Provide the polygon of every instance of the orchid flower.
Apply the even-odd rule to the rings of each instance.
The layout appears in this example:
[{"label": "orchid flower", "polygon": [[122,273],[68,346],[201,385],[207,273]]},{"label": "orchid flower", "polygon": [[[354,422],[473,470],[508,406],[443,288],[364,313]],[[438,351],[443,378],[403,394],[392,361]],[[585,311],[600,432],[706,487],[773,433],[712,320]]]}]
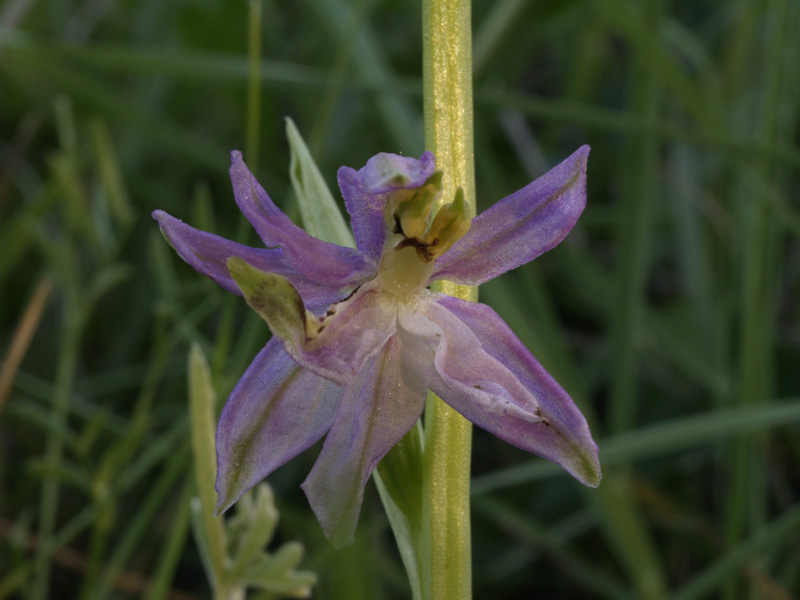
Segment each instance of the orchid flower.
[{"label": "orchid flower", "polygon": [[278,209],[245,165],[240,152],[233,152],[230,172],[236,202],[266,245],[265,249],[251,248],[193,228],[160,210],[153,213],[168,241],[186,262],[227,290],[240,295],[265,319],[273,335],[237,383],[220,417],[217,433],[217,511],[224,511],[251,487],[327,434],[320,455],[302,487],[328,538],[338,547],[353,538],[366,482],[379,462],[420,418],[429,389],[477,426],[518,447],[555,462],[585,485],[596,486],[601,478],[596,447],[584,418],[571,399],[490,307],[431,291],[427,286],[439,279],[476,286],[527,262],[556,246],[571,230],[586,205],[585,174],[589,149],[586,145],[549,172],[471,220],[460,188],[452,202],[440,206],[442,176],[430,151],[418,159],[382,153],[372,157],[362,169],[340,168],[338,178],[358,248],[343,247],[311,237]]}]

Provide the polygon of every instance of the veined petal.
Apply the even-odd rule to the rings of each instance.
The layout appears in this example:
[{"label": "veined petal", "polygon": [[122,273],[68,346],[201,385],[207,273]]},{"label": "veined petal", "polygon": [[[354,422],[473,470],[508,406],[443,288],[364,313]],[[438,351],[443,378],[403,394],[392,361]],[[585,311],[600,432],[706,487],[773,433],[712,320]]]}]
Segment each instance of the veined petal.
[{"label": "veined petal", "polygon": [[228,264],[231,274],[250,306],[264,318],[273,334],[280,338],[287,353],[300,365],[321,376],[342,385],[346,384],[362,366],[365,360],[385,344],[386,340],[394,334],[396,323],[396,307],[391,298],[368,286],[362,286],[352,297],[329,308],[327,314],[319,318],[306,310],[301,297],[285,278],[258,270],[239,258],[231,258]]},{"label": "veined petal", "polygon": [[517,447],[539,455],[560,465],[583,484],[591,486],[598,486],[601,476],[597,447],[591,436],[585,419],[568,395],[529,352],[500,317],[489,306],[469,302],[439,294],[435,299],[421,304],[417,313],[409,311],[400,313],[400,328],[415,334],[420,342],[420,356],[427,352],[431,359],[420,358],[418,365],[430,364],[427,375],[429,388],[473,423]]},{"label": "veined petal", "polygon": [[345,388],[342,402],[326,439],[321,453],[310,474],[302,485],[312,508],[332,545],[340,547],[352,541],[363,498],[364,487],[371,473],[389,450],[413,427],[423,410],[427,385],[403,365],[403,340],[398,336],[392,336],[381,350],[370,359]]},{"label": "veined petal", "polygon": [[425,152],[419,160],[386,153],[381,153],[369,159],[366,165],[357,171],[349,167],[341,167],[338,172],[338,181],[351,222],[358,248],[371,259],[377,262],[380,257],[386,235],[385,208],[389,193],[399,189],[413,189],[421,186],[435,171],[435,158],[431,152]]},{"label": "veined petal", "polygon": [[478,285],[532,260],[560,243],[572,229],[586,204],[586,168],[589,146],[582,146],[566,160],[527,186],[500,201],[473,219],[469,232],[437,261],[431,280],[444,279],[467,285]]},{"label": "veined petal", "polygon": [[273,338],[255,358],[233,390],[221,414],[216,435],[217,459],[217,476],[216,487],[218,495],[217,513],[224,512],[248,490],[276,469],[318,441],[330,427],[342,396],[342,388],[301,368],[286,354],[277,338]]},{"label": "veined petal", "polygon": [[230,175],[237,204],[261,237],[267,247],[280,246],[291,265],[306,278],[319,284],[332,286],[341,285],[342,281],[365,281],[373,277],[377,269],[376,263],[358,250],[339,246],[313,237],[297,226],[275,205],[244,163],[241,152],[235,150],[231,155]]},{"label": "veined petal", "polygon": [[263,249],[252,248],[194,228],[161,210],[153,211],[153,216],[159,223],[162,233],[183,260],[200,273],[209,277],[226,290],[239,295],[243,295],[231,276],[226,263],[230,257],[238,257],[262,271],[276,273],[289,279],[310,307],[326,306],[343,298],[360,281],[346,278],[335,285],[323,285],[309,280],[298,272],[288,261],[281,248]]},{"label": "veined petal", "polygon": [[395,334],[397,319],[396,305],[389,297],[372,288],[364,286],[350,298],[331,307],[326,315],[321,318],[321,324],[315,336],[304,341],[303,345],[294,353],[290,353],[296,361],[305,367],[341,385],[347,385],[373,355]]}]

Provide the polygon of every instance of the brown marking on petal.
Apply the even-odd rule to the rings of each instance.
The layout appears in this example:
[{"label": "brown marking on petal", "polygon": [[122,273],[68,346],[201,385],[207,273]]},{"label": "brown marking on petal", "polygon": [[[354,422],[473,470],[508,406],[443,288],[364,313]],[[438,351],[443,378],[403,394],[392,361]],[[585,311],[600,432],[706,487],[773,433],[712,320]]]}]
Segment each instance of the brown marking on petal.
[{"label": "brown marking on petal", "polygon": [[540,423],[541,423],[547,427],[550,427],[550,424],[549,419],[543,416],[542,412],[540,407],[536,406],[532,411],[532,412],[536,417],[540,419]]},{"label": "brown marking on petal", "polygon": [[405,238],[405,234],[403,233],[402,226],[400,220],[400,219],[396,213],[393,214],[394,220],[394,224],[393,233],[396,234],[400,234],[404,236]]},{"label": "brown marking on petal", "polygon": [[428,263],[432,261],[433,257],[429,249],[431,245],[423,242],[415,238],[405,238],[393,248],[396,252],[408,247],[413,247],[416,251],[418,256],[422,262]]},{"label": "brown marking on petal", "polygon": [[[353,290],[344,298],[343,299],[336,303],[336,305],[340,304],[348,300],[353,297],[360,288],[361,286],[359,285]],[[335,309],[336,308],[332,307],[328,310],[333,310],[335,313]]]},{"label": "brown marking on petal", "polygon": [[424,244],[415,248],[419,258],[422,262],[429,263],[433,260],[433,256],[429,250],[429,246]]}]

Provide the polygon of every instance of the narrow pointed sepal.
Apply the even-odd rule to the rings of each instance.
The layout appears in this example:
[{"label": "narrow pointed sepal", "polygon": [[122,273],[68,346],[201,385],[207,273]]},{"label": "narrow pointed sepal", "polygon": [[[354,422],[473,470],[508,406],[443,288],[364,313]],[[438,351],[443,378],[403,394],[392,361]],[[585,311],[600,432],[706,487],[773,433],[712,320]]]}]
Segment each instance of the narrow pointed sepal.
[{"label": "narrow pointed sepal", "polygon": [[440,258],[430,280],[443,279],[466,285],[479,285],[532,260],[559,244],[573,228],[586,205],[586,169],[590,147],[582,146],[564,161],[528,185],[500,201],[473,219],[471,229]]},{"label": "narrow pointed sepal", "polygon": [[277,339],[273,338],[255,358],[233,390],[221,414],[216,435],[217,469],[216,489],[218,496],[216,514],[224,512],[246,492],[276,469],[318,441],[330,427],[341,398],[343,388],[302,368],[288,356]]},{"label": "narrow pointed sepal", "polygon": [[183,260],[200,273],[210,278],[229,292],[241,295],[241,291],[231,276],[227,266],[228,259],[235,256],[244,260],[249,264],[263,271],[280,274],[291,281],[310,307],[325,306],[344,298],[358,281],[346,278],[334,285],[315,283],[297,271],[288,260],[281,248],[252,248],[194,228],[161,210],[156,210],[151,215],[158,221],[162,234]]},{"label": "narrow pointed sepal", "polygon": [[287,259],[296,270],[308,279],[320,285],[337,286],[344,282],[359,283],[373,276],[377,265],[365,254],[355,249],[344,247],[315,238],[294,224],[274,203],[246,166],[240,152],[234,150],[231,154],[230,175],[237,204],[264,242],[267,247],[279,246]]},{"label": "narrow pointed sepal", "polygon": [[601,477],[597,446],[593,440],[586,421],[570,397],[538,362],[499,316],[486,305],[468,302],[440,294],[435,301],[429,301],[420,306],[418,312],[401,313],[400,328],[412,333],[419,342],[419,368],[427,370],[429,388],[474,424],[522,449],[539,455],[558,464],[583,484],[594,487],[599,484]]},{"label": "narrow pointed sepal", "polygon": [[390,194],[396,190],[417,188],[423,185],[435,172],[435,158],[431,152],[426,152],[418,159],[385,153],[381,153],[369,159],[366,165],[357,171],[349,167],[341,167],[338,172],[338,181],[351,222],[358,249],[377,263],[380,257],[386,235],[385,211]]}]

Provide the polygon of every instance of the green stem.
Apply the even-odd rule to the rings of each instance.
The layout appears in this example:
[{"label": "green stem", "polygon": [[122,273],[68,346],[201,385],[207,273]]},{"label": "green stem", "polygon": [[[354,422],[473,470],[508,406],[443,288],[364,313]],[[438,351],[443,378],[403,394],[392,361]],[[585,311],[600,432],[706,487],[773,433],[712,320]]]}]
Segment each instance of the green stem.
[{"label": "green stem", "polygon": [[[471,438],[471,424],[431,393],[425,412],[425,436],[423,458],[421,563],[423,599],[457,599],[471,599],[471,557],[469,503]],[[423,85],[426,147],[436,153],[437,167],[444,172],[442,201],[450,202],[458,186],[462,188],[474,214],[475,210],[475,193],[473,151],[472,65],[471,11],[470,0],[423,0]],[[438,289],[451,295],[470,300],[477,300],[477,289],[444,282]]]},{"label": "green stem", "polygon": [[261,0],[250,0],[249,4],[248,25],[248,72],[247,120],[246,143],[246,156],[248,164],[252,172],[256,173],[258,166],[258,154],[260,125],[261,91],[261,81],[260,76],[262,32],[261,20],[262,8]]}]

